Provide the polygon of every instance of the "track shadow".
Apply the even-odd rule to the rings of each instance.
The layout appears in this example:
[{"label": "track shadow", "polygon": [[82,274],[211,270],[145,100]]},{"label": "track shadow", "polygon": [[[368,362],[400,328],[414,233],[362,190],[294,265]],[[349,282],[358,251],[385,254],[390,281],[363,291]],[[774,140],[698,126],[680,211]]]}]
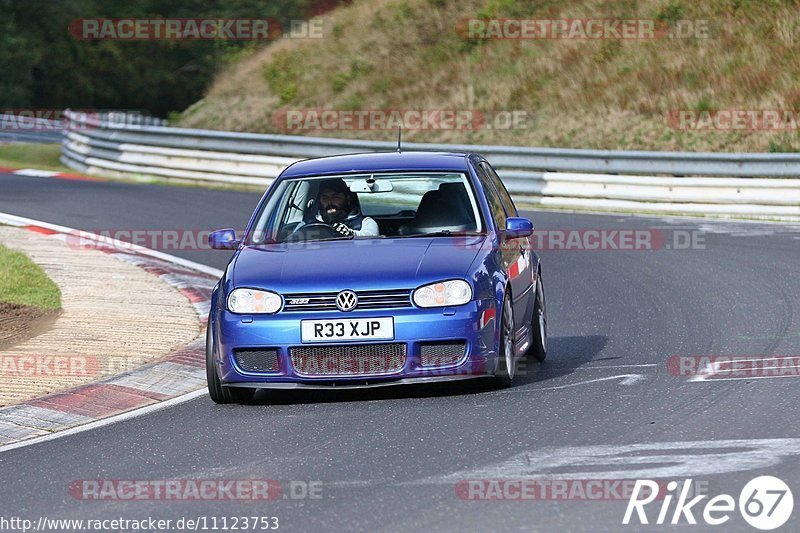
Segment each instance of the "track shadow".
[{"label": "track shadow", "polygon": [[[386,400],[441,397],[467,395],[497,390],[493,381],[490,377],[471,380],[391,387],[338,390],[333,389],[267,390],[259,391],[248,405],[283,405]],[[575,369],[591,361],[597,361],[596,357],[606,345],[607,336],[592,336],[550,337],[548,359],[543,363],[523,361],[516,377],[514,386],[522,386],[544,381],[572,373]]]},{"label": "track shadow", "polygon": [[591,335],[587,336],[550,337],[546,362],[541,363],[522,361],[515,382],[515,386],[532,384],[572,374],[575,370],[588,363],[593,362],[621,359],[621,357],[596,358],[607,345],[608,337],[600,335]]}]

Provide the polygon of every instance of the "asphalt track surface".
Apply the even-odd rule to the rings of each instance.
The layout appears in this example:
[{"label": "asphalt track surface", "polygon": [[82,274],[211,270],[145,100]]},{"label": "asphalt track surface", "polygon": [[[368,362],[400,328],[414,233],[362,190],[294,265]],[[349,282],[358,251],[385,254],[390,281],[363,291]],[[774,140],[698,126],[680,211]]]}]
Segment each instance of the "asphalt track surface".
[{"label": "asphalt track surface", "polygon": [[[789,378],[692,381],[669,374],[665,361],[672,355],[800,355],[800,316],[793,311],[800,298],[800,229],[790,226],[621,216],[528,212],[538,229],[642,229],[695,231],[704,246],[687,250],[629,251],[542,251],[549,318],[550,350],[546,364],[530,364],[513,388],[499,391],[477,383],[381,390],[260,393],[252,405],[216,406],[205,396],[161,411],[40,444],[0,453],[0,517],[89,519],[278,516],[281,530],[302,531],[514,530],[571,531],[664,530],[669,526],[621,526],[626,500],[463,501],[454,488],[460,479],[523,478],[545,474],[557,479],[636,479],[658,471],[677,481],[692,477],[711,493],[737,495],[747,481],[759,475],[778,475],[800,496],[799,380]],[[99,183],[0,175],[0,211],[83,229],[209,229],[244,226],[260,195],[252,193],[124,183]],[[74,480],[247,479],[322,481],[322,498],[268,502],[228,501],[80,501],[67,491]],[[222,269],[229,255],[220,251],[166,251]],[[735,510],[727,524],[714,529],[753,531]],[[800,528],[797,507],[784,530]],[[647,507],[651,524],[659,510]]]}]

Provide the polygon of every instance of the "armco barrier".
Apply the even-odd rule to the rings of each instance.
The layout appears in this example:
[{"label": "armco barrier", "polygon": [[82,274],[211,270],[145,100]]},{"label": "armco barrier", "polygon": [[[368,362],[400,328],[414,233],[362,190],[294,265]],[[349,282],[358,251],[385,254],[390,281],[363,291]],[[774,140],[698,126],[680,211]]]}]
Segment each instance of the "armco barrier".
[{"label": "armco barrier", "polygon": [[25,112],[20,111],[12,114],[0,113],[0,143],[55,143],[61,140],[65,126],[63,121],[27,116]]},{"label": "armco barrier", "polygon": [[[494,164],[512,194],[521,202],[557,208],[724,216],[800,220],[800,154],[734,154],[581,150],[469,145],[403,143],[403,150],[413,150],[482,153]],[[396,150],[396,143],[388,142],[201,130],[131,123],[120,114],[86,116],[67,112],[69,120],[63,141],[62,162],[74,169],[89,173],[126,176],[138,175],[266,186],[286,166],[299,159],[349,153]]]}]

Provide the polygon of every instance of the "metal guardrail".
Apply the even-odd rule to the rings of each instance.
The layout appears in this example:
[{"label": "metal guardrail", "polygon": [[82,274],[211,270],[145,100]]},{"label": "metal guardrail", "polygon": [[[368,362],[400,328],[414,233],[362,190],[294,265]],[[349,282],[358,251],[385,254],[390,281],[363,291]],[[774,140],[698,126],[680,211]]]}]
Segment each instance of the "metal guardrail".
[{"label": "metal guardrail", "polygon": [[[469,145],[404,143],[404,150],[482,153],[492,162],[512,193],[524,202],[560,208],[716,215],[800,219],[800,154],[735,154],[585,150]],[[397,144],[388,142],[281,135],[240,133],[167,127],[163,125],[132,123],[122,114],[90,116],[68,113],[69,123],[63,143],[62,160],[67,166],[86,172],[126,176],[137,175],[266,186],[286,166],[299,159],[358,152],[393,151]]]},{"label": "metal guardrail", "polygon": [[64,121],[60,121],[34,117],[30,117],[20,114],[0,114],[0,143],[53,143],[61,141],[65,127]]}]

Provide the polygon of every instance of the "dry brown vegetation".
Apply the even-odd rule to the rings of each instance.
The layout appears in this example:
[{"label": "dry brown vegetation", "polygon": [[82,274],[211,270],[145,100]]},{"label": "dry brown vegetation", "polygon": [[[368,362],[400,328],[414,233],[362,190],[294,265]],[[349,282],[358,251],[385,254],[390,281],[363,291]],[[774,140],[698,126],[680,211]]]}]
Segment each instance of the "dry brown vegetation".
[{"label": "dry brown vegetation", "polygon": [[[325,39],[284,39],[256,51],[219,74],[206,97],[182,113],[182,126],[256,132],[284,133],[273,125],[273,113],[282,109],[434,109],[525,110],[529,115],[524,128],[505,130],[452,131],[444,130],[405,132],[404,139],[419,141],[620,149],[715,151],[796,151],[800,146],[797,131],[682,131],[668,125],[666,116],[672,110],[757,109],[800,109],[800,3],[792,1],[762,0],[667,0],[591,0],[518,2],[502,0],[360,0],[329,13],[325,21]],[[668,25],[678,20],[709,20],[711,38],[636,40],[467,40],[456,32],[457,21],[472,17],[547,18],[627,18],[656,19]],[[393,131],[307,131],[303,134],[357,138],[393,139]]]}]

